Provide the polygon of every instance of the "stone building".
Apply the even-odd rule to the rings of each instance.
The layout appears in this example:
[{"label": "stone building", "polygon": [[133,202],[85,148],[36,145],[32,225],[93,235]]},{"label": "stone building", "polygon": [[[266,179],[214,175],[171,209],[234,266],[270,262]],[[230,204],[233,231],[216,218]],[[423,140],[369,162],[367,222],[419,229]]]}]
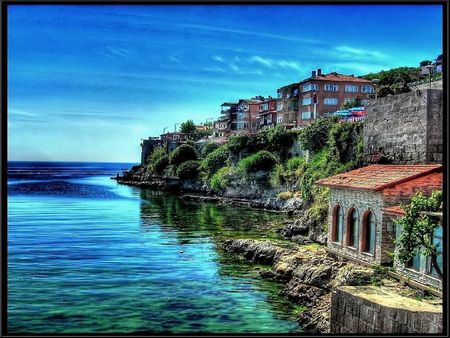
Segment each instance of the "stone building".
[{"label": "stone building", "polygon": [[277,89],[277,106],[276,123],[284,126],[289,129],[292,128],[297,127],[298,123],[299,103],[299,88],[298,83],[293,83]]},{"label": "stone building", "polygon": [[329,224],[328,239],[327,245],[330,252],[342,257],[352,259],[359,262],[373,264],[392,264],[396,231],[394,224],[385,209],[397,206],[401,203],[409,203],[411,196],[417,192],[422,191],[427,194],[434,190],[442,190],[442,165],[371,165],[356,170],[319,180],[315,183],[330,188]]},{"label": "stone building", "polygon": [[147,139],[142,141],[140,145],[142,149],[141,150],[141,164],[145,164],[147,160],[147,159],[153,151],[155,147],[162,146],[163,146],[163,142],[160,138],[156,137],[150,137]]},{"label": "stone building", "polygon": [[435,163],[442,164],[443,154],[443,97],[442,90],[434,89],[425,89],[371,100],[366,107],[364,126],[364,151],[367,163],[376,163],[380,153],[382,153],[387,162],[393,164],[406,164]]}]

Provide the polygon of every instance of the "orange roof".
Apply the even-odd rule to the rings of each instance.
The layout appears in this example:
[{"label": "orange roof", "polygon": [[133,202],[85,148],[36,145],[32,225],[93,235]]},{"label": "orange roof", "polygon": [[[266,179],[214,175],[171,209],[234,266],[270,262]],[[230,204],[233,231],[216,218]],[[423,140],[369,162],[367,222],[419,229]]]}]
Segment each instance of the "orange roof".
[{"label": "orange roof", "polygon": [[400,205],[396,205],[398,206],[387,207],[389,208],[384,208],[382,209],[383,213],[392,215],[397,216],[405,215],[405,211],[403,209]]},{"label": "orange roof", "polygon": [[397,184],[434,172],[442,171],[442,165],[371,165],[368,166],[340,174],[316,181],[317,184],[335,188],[341,188],[365,190],[380,191]]},{"label": "orange roof", "polygon": [[349,75],[339,74],[335,72],[327,74],[319,75],[315,77],[311,77],[305,80],[301,81],[301,83],[303,83],[307,81],[323,81],[342,82],[350,82],[369,83],[373,83],[369,80],[365,79],[362,78]]}]

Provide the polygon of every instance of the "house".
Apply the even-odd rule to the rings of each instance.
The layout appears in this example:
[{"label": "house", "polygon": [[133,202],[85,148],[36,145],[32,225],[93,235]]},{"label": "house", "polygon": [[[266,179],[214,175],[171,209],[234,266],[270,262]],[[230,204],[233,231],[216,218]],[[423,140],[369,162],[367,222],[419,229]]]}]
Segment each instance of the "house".
[{"label": "house", "polygon": [[161,140],[164,141],[174,141],[183,142],[187,140],[187,135],[186,133],[178,132],[167,132],[167,133],[160,135]]},{"label": "house", "polygon": [[259,109],[259,126],[257,127],[262,128],[273,127],[276,125],[277,111],[277,100],[271,97],[269,97],[269,98],[265,100],[260,104]]},{"label": "house", "polygon": [[392,207],[397,207],[402,203],[407,204],[412,196],[418,191],[422,191],[427,194],[434,190],[442,189],[442,165],[372,165],[316,181],[317,184],[330,188],[329,224],[327,249],[336,255],[363,263],[376,264],[392,264],[396,231],[392,217]]},{"label": "house", "polygon": [[370,94],[374,92],[374,86],[371,81],[352,75],[347,75],[339,74],[335,72],[323,75],[320,68],[316,71],[312,71],[311,77],[301,81],[299,84],[300,91],[299,104],[299,119],[298,124],[301,126],[308,124],[318,117],[322,117],[329,113],[337,111],[341,107],[344,102],[358,98],[360,99],[363,105],[367,104]]},{"label": "house", "polygon": [[[416,254],[412,260],[406,264],[402,263],[395,254],[394,263],[394,269],[409,279],[422,284],[433,286],[442,290],[442,281],[439,277],[434,267],[432,266],[430,257],[416,253]],[[441,251],[442,249],[443,229],[442,228],[443,212],[422,212],[435,219],[440,226],[433,232],[433,243],[438,244]],[[405,214],[404,210],[399,205],[383,209],[388,226],[395,226],[395,220]],[[441,252],[437,259],[441,272],[443,269],[443,256]],[[402,230],[400,226],[396,226],[396,239],[400,236]]]},{"label": "house", "polygon": [[223,139],[227,138],[231,132],[236,131],[237,127],[237,113],[238,103],[224,102],[221,106],[221,112],[220,110],[221,115],[213,124],[213,130],[212,139],[219,139],[217,138]]},{"label": "house", "polygon": [[284,126],[288,129],[295,128],[298,124],[299,102],[299,88],[298,83],[293,83],[277,89],[277,118],[276,123]]},{"label": "house", "polygon": [[260,104],[264,101],[264,97],[259,96],[251,99],[243,99],[239,100],[237,108],[237,129],[236,127],[237,132],[253,132],[257,130],[258,124],[258,120],[259,108]]}]

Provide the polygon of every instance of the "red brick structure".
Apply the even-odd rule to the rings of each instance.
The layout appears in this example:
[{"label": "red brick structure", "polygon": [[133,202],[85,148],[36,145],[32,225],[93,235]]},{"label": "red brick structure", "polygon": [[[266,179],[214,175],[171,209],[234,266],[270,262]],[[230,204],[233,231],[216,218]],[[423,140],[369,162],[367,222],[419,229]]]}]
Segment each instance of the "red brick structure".
[{"label": "red brick structure", "polygon": [[303,80],[299,83],[300,94],[298,102],[299,121],[298,122],[299,125],[306,125],[318,117],[322,117],[329,113],[337,111],[345,101],[357,98],[361,99],[363,104],[367,103],[370,93],[374,93],[374,87],[371,81],[350,75],[339,74],[335,72],[327,74],[322,74],[320,68],[316,71],[313,71],[310,78]]},{"label": "red brick structure", "polygon": [[243,99],[239,100],[237,108],[237,120],[236,118],[237,123],[236,132],[252,132],[256,131],[259,123],[258,120],[258,116],[260,108],[259,107],[262,102],[263,102],[264,98],[262,97],[256,97],[258,98],[247,99]]},{"label": "red brick structure", "polygon": [[399,209],[399,203],[409,203],[411,196],[419,191],[429,194],[434,190],[442,190],[442,165],[372,165],[345,173],[319,180],[317,184],[330,188],[330,198],[329,217],[330,223],[328,240],[327,244],[329,251],[341,256],[372,264],[392,263],[392,256],[396,234],[395,226],[392,220],[392,213]]},{"label": "red brick structure", "polygon": [[271,97],[269,97],[269,98],[260,103],[259,110],[259,117],[258,128],[263,128],[272,127],[276,125],[277,111],[277,100]]}]

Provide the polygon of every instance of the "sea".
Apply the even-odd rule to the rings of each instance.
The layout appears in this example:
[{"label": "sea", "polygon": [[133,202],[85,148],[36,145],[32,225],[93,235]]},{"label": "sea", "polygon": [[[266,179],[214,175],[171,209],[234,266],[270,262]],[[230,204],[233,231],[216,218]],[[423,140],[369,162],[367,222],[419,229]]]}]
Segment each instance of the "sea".
[{"label": "sea", "polygon": [[260,277],[260,273],[266,266],[252,265],[220,250],[220,243],[229,238],[275,238],[285,216],[253,209],[206,202],[189,202],[171,194],[118,184],[112,177],[132,167],[136,163],[19,162],[8,162],[7,227],[8,272],[7,277],[7,326],[9,334],[62,333],[118,334],[205,333],[302,333],[296,319],[299,308],[288,302],[281,296],[283,284]]}]

